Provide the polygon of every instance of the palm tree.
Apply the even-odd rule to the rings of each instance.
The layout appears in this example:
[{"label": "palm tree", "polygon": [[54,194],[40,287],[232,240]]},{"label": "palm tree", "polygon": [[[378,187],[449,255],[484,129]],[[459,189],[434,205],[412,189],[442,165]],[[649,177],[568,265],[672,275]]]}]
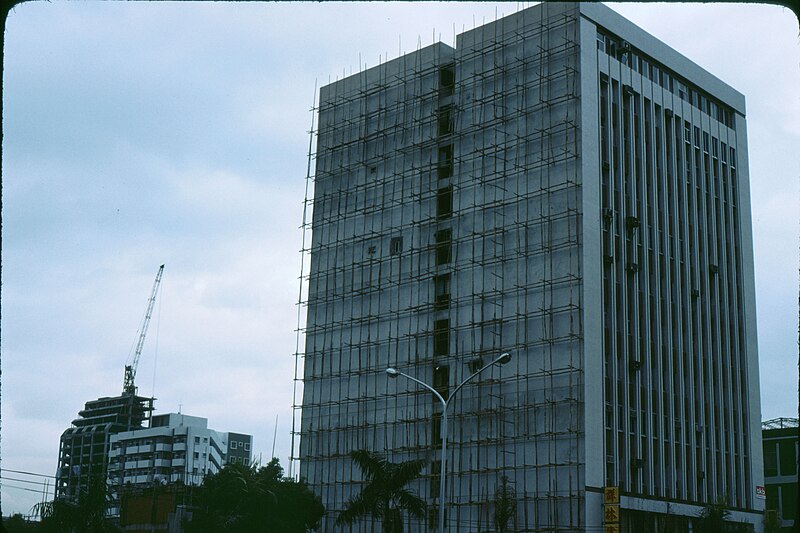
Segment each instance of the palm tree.
[{"label": "palm tree", "polygon": [[406,511],[411,515],[422,519],[425,515],[426,503],[415,494],[403,488],[409,483],[420,476],[421,470],[428,463],[424,460],[414,460],[398,463],[391,463],[378,454],[365,450],[358,450],[350,453],[352,460],[361,470],[367,482],[360,494],[350,499],[345,510],[337,517],[336,525],[351,524],[360,518],[369,515],[381,521],[383,533],[402,533],[402,511]]}]

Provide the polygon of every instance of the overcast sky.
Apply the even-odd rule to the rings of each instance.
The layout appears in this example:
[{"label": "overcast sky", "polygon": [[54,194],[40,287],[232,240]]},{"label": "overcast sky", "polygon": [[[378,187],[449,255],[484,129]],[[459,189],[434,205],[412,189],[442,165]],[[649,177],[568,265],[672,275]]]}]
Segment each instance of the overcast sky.
[{"label": "overcast sky", "polygon": [[[529,4],[379,3],[237,3],[67,2],[29,2],[16,7],[7,19],[3,97],[2,358],[2,468],[55,475],[60,435],[89,400],[121,393],[123,374],[158,266],[166,263],[161,291],[136,380],[142,394],[155,394],[157,411],[204,416],[214,430],[253,433],[255,456],[270,457],[277,415],[276,455],[288,464],[303,200],[314,88],[358,69],[359,59],[370,66],[439,39],[452,46],[455,34]],[[797,24],[792,12],[775,6],[612,4],[615,9],[747,96],[763,419],[797,415],[797,279],[800,208],[800,53]],[[26,512],[42,496],[28,490],[41,488],[21,480],[41,479],[3,471],[3,513]]]}]

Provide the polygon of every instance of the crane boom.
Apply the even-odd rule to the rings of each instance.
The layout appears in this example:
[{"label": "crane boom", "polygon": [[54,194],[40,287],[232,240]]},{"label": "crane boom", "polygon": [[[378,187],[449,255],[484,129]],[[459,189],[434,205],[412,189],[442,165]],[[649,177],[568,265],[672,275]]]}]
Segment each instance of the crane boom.
[{"label": "crane boom", "polygon": [[158,270],[148,302],[144,319],[141,327],[132,362],[131,364],[125,366],[125,371],[123,389],[123,394],[129,394],[136,395],[137,389],[134,382],[140,356],[142,351],[150,320],[154,306],[165,265],[163,263]]}]

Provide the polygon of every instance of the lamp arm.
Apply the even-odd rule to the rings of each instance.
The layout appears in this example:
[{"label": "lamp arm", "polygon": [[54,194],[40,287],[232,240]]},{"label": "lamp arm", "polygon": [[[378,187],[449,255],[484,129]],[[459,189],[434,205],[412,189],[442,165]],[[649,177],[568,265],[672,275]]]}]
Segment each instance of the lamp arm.
[{"label": "lamp arm", "polygon": [[413,377],[402,372],[398,372],[398,375],[402,376],[416,383],[425,388],[434,394],[439,400],[446,409],[447,401],[442,397],[440,393],[433,388],[427,384]]},{"label": "lamp arm", "polygon": [[454,398],[456,394],[462,387],[479,374],[488,368],[494,365],[507,356],[507,354],[503,353],[498,357],[491,362],[485,365],[461,382],[453,391],[449,396],[445,404],[446,406]]}]

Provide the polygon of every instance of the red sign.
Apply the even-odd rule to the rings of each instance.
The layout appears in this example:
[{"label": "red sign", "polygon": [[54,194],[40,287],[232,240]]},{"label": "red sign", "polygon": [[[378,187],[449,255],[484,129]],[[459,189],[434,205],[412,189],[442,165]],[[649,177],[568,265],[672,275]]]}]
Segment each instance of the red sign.
[{"label": "red sign", "polygon": [[763,486],[758,486],[758,484],[755,488],[756,496],[756,498],[762,499],[766,499],[766,494],[765,487]]}]

